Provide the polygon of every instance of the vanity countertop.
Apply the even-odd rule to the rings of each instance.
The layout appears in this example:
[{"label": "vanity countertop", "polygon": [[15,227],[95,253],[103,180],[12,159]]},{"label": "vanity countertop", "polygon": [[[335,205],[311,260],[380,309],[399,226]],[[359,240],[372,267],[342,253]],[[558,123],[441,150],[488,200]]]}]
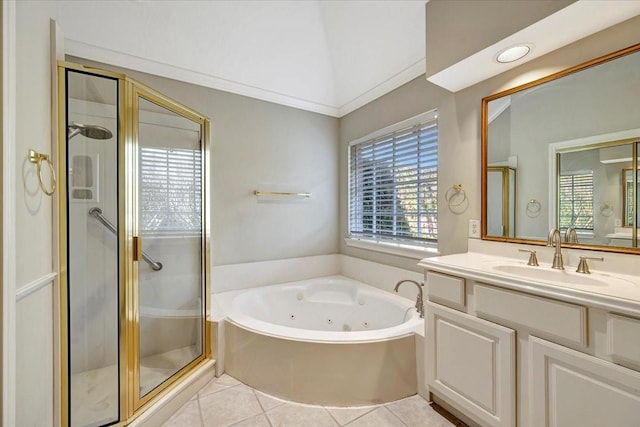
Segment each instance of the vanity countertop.
[{"label": "vanity countertop", "polygon": [[468,252],[457,254],[422,259],[419,265],[427,269],[475,280],[511,289],[614,311],[625,314],[640,316],[640,280],[638,276],[614,273],[598,270],[591,265],[591,275],[576,273],[575,266],[566,266],[566,270],[554,270],[549,263],[541,263],[538,267],[528,266],[526,260],[486,254],[477,252]]}]

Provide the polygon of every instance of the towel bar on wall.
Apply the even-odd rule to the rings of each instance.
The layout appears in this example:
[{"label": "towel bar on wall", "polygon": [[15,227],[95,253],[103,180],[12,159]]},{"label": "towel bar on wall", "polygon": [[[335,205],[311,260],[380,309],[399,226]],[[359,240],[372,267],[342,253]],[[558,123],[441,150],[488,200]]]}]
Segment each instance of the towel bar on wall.
[{"label": "towel bar on wall", "polygon": [[306,192],[275,192],[255,190],[254,193],[255,196],[260,197],[266,196],[267,197],[273,196],[274,197],[279,197],[302,198],[310,198],[312,193]]}]

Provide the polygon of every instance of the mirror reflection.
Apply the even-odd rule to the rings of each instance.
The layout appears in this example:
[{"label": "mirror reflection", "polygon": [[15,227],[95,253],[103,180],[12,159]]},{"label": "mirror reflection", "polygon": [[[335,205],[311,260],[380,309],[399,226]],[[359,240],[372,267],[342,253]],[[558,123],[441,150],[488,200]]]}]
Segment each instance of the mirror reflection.
[{"label": "mirror reflection", "polygon": [[561,228],[564,241],[573,244],[602,247],[638,248],[636,239],[637,183],[633,172],[637,167],[635,144],[640,141],[640,105],[637,101],[640,85],[640,44],[619,53],[526,85],[487,97],[483,101],[483,223],[485,227],[483,238],[519,242],[545,242],[551,227]]},{"label": "mirror reflection", "polygon": [[634,209],[634,198],[636,200],[635,191],[638,186],[639,181],[636,176],[634,184],[634,176],[633,169],[630,167],[622,170],[622,195],[623,193],[622,201],[623,223],[623,227],[633,227],[633,222],[637,209]]},{"label": "mirror reflection", "polygon": [[515,199],[516,177],[516,169],[508,166],[491,166],[487,168],[487,177],[488,181],[487,196],[488,203],[487,208],[487,212],[488,234],[509,237],[515,237]]},{"label": "mirror reflection", "polygon": [[557,189],[557,223],[561,230],[573,229],[575,232],[574,243],[598,245],[611,245],[627,247],[634,247],[631,243],[632,233],[630,227],[633,221],[624,227],[625,197],[619,178],[625,170],[631,170],[633,145],[628,143],[620,145],[597,145],[587,149],[573,148],[558,153],[557,160],[559,173],[553,183]]}]

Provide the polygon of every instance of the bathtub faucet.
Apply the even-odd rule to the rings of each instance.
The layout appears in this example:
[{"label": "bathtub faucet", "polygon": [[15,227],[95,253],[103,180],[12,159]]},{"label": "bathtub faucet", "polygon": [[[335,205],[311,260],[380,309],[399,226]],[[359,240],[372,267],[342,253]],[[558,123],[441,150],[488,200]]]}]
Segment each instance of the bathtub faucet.
[{"label": "bathtub faucet", "polygon": [[394,292],[398,292],[399,287],[402,283],[409,282],[415,284],[418,288],[418,293],[416,301],[415,307],[419,314],[420,318],[424,318],[423,294],[423,284],[419,284],[419,283],[413,280],[405,279],[406,280],[401,280],[395,285]]}]

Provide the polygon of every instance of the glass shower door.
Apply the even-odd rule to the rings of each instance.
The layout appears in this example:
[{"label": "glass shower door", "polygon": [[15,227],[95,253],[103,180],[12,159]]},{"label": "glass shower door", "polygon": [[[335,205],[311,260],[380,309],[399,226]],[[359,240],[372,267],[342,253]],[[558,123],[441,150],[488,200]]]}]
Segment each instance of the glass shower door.
[{"label": "glass shower door", "polygon": [[138,263],[138,349],[139,353],[138,384],[140,404],[153,395],[177,373],[204,358],[204,278],[203,181],[203,149],[202,142],[203,124],[175,111],[175,103],[169,107],[149,94],[137,98],[138,111],[137,130],[137,182],[138,233],[142,242],[142,258]]},{"label": "glass shower door", "polygon": [[60,177],[64,196],[60,201],[62,226],[61,240],[67,240],[66,250],[61,252],[61,264],[66,267],[66,275],[61,274],[62,294],[66,296],[67,347],[66,380],[68,385],[67,406],[63,411],[68,414],[69,425],[75,427],[108,425],[120,420],[119,353],[119,242],[117,233],[119,204],[118,199],[118,103],[119,83],[118,79],[72,70],[65,70],[64,76],[66,108],[65,112],[66,146],[61,157],[61,167],[66,164],[66,176]]},{"label": "glass shower door", "polygon": [[209,122],[207,118],[122,74],[68,63],[58,65],[59,167],[60,313],[60,416],[62,425],[74,427],[94,427],[127,424],[150,405],[158,401],[186,376],[204,363],[209,354],[206,314],[208,237],[206,185]]}]

